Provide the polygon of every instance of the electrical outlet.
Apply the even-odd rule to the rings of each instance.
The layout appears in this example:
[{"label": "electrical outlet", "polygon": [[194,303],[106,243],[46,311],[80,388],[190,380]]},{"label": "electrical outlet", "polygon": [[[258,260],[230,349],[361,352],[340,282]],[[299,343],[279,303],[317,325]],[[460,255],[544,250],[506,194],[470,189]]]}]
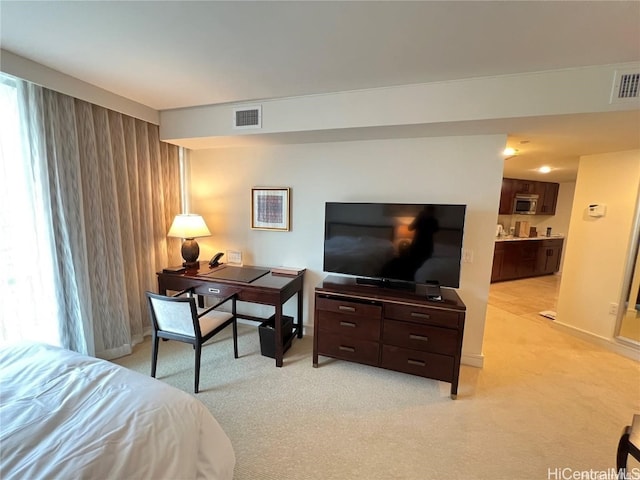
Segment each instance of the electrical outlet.
[{"label": "electrical outlet", "polygon": [[618,304],[613,302],[609,304],[609,314],[612,315],[617,315],[618,309]]},{"label": "electrical outlet", "polygon": [[463,263],[473,263],[473,251],[464,249],[466,250],[463,250],[463,258],[462,256]]}]

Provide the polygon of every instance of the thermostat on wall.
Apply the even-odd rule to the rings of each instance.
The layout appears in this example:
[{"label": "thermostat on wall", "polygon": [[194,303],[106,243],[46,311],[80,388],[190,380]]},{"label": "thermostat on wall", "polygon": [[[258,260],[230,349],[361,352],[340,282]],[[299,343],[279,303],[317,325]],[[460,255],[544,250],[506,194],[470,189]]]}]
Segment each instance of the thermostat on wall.
[{"label": "thermostat on wall", "polygon": [[589,216],[594,217],[601,217],[605,216],[606,212],[606,205],[602,204],[590,204],[588,207],[588,212]]}]

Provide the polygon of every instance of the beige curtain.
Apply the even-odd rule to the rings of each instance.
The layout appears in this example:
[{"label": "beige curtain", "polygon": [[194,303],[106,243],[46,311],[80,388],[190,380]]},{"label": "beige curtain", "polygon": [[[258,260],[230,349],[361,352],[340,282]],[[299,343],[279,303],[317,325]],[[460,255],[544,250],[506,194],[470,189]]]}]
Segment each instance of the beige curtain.
[{"label": "beige curtain", "polygon": [[34,179],[42,193],[42,206],[48,211],[60,314],[58,319],[62,342],[67,347],[108,359],[124,355],[151,330],[144,293],[158,289],[155,273],[164,266],[180,262],[179,241],[167,239],[166,234],[173,218],[180,210],[178,147],[160,142],[158,126],[22,81],[19,86],[22,108],[31,151],[29,156],[38,173]]}]

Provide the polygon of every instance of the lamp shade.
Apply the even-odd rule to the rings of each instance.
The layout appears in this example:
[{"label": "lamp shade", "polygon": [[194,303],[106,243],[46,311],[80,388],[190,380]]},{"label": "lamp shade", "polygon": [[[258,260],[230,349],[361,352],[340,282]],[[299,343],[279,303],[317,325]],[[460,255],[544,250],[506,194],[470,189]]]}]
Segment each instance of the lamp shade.
[{"label": "lamp shade", "polygon": [[193,214],[181,214],[176,216],[171,226],[167,235],[169,237],[174,237],[186,239],[192,239],[194,238],[210,236],[211,234],[201,215]]}]

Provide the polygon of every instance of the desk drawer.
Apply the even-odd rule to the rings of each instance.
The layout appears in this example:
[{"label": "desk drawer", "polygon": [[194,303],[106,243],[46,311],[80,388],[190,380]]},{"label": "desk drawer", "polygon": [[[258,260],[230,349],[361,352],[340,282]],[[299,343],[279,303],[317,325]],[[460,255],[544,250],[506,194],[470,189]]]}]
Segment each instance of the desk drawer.
[{"label": "desk drawer", "polygon": [[346,338],[340,335],[327,332],[318,332],[318,354],[370,365],[377,365],[379,356],[379,343],[373,341],[350,338]]},{"label": "desk drawer", "polygon": [[454,370],[454,358],[450,356],[431,353],[387,345],[383,345],[381,366],[385,368],[448,382],[452,382]]},{"label": "desk drawer", "polygon": [[391,304],[386,304],[384,314],[386,318],[424,324],[447,326],[453,328],[458,328],[459,316],[457,312],[436,309],[434,308],[407,305]]},{"label": "desk drawer", "polygon": [[458,331],[451,329],[390,320],[384,320],[383,343],[412,349],[449,355],[456,355],[458,342]]},{"label": "desk drawer", "polygon": [[199,295],[208,295],[218,297],[224,297],[235,292],[238,292],[238,288],[231,285],[220,284],[208,282],[195,286],[195,293]]}]

